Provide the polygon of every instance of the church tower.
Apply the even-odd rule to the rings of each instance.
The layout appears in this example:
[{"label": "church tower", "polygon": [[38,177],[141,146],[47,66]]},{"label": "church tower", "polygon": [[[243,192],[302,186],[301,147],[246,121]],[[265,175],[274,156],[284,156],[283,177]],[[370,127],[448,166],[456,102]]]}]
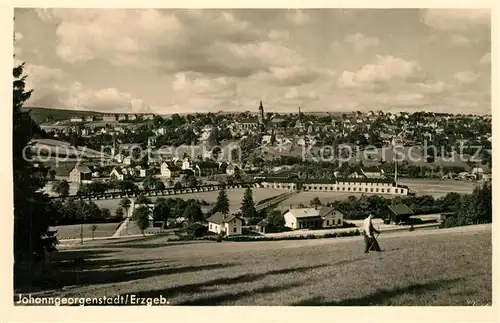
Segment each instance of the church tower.
[{"label": "church tower", "polygon": [[259,110],[258,121],[261,131],[265,130],[264,129],[265,118],[263,105],[262,100],[260,101]]}]

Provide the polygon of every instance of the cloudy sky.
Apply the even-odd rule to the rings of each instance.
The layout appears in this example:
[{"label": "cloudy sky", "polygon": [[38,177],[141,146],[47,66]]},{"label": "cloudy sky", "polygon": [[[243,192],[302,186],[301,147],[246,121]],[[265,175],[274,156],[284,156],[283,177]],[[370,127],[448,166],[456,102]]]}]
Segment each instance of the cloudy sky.
[{"label": "cloudy sky", "polygon": [[177,112],[236,111],[255,110],[262,99],[267,111],[296,111],[299,105],[305,111],[345,111],[360,110],[411,111],[420,110],[461,113],[490,113],[491,51],[490,11],[482,9],[380,9],[376,10],[358,9],[287,10],[283,9],[236,10],[74,9],[15,9],[15,51],[17,60],[25,61],[30,86],[35,89],[29,105],[37,106],[106,111],[172,113]]}]

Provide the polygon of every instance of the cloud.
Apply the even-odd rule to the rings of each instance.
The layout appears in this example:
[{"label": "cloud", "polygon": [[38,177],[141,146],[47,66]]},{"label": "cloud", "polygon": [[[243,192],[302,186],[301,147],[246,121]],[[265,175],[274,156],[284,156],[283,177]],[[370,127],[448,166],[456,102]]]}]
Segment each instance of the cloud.
[{"label": "cloud", "polygon": [[297,9],[296,10],[292,10],[288,12],[287,12],[286,16],[287,20],[296,25],[301,26],[305,25],[311,22],[312,21],[312,17],[307,13],[306,14],[303,10]]},{"label": "cloud", "polygon": [[390,84],[396,82],[412,82],[417,81],[423,78],[423,71],[419,64],[415,61],[409,61],[399,58],[391,56],[383,56],[377,55],[377,64],[367,64],[362,67],[357,72],[345,71],[343,72],[338,81],[338,86],[341,88],[348,88],[361,87],[367,89],[374,89],[388,86]]},{"label": "cloud", "polygon": [[15,41],[21,41],[23,39],[23,35],[19,32],[15,32],[15,37],[14,35]]},{"label": "cloud", "polygon": [[143,100],[135,97],[131,93],[122,92],[115,88],[109,88],[101,89],[96,91],[84,88],[80,82],[73,82],[69,87],[67,98],[63,101],[68,107],[76,109],[96,109],[110,111],[118,111],[143,112],[147,112],[148,108]]},{"label": "cloud", "polygon": [[[95,59],[106,60],[114,65],[121,66],[128,65],[152,67],[161,72],[167,73],[188,72],[202,73],[213,76],[247,77],[260,72],[269,72],[271,67],[285,67],[303,63],[304,59],[294,51],[279,42],[290,37],[288,31],[279,29],[265,30],[237,17],[229,12],[218,10],[182,10],[168,11],[151,9],[143,10],[103,9],[94,10],[86,9],[39,9],[38,14],[43,21],[57,24],[56,34],[57,38],[56,54],[63,60],[70,63],[84,63]],[[299,12],[300,19],[306,19]]]},{"label": "cloud", "polygon": [[345,42],[352,44],[357,51],[362,51],[368,48],[373,47],[378,47],[379,43],[379,39],[376,37],[369,37],[364,35],[360,33],[355,33],[357,34],[351,34],[346,36],[345,38]]},{"label": "cloud", "polygon": [[425,93],[437,94],[445,92],[447,90],[447,86],[445,82],[441,81],[437,81],[439,82],[432,82],[434,83],[428,82],[420,82],[416,84],[417,88],[421,91]]},{"label": "cloud", "polygon": [[454,78],[461,84],[465,85],[474,83],[478,80],[480,75],[477,73],[470,71],[462,71],[454,74]]},{"label": "cloud", "polygon": [[313,91],[306,91],[300,90],[295,87],[294,87],[287,89],[283,96],[284,99],[295,101],[300,101],[304,102],[313,101],[319,100],[319,97],[317,93]]},{"label": "cloud", "polygon": [[278,40],[276,41],[283,40],[287,40],[290,38],[290,34],[288,31],[284,30],[280,30],[272,29],[268,34],[270,40]]},{"label": "cloud", "polygon": [[457,34],[450,36],[450,43],[457,46],[468,46],[475,43],[478,43],[479,41],[478,39],[474,39],[468,38],[458,34]]},{"label": "cloud", "polygon": [[484,27],[489,27],[491,23],[490,13],[490,9],[476,9],[469,8],[465,9],[425,9],[421,10],[421,21],[431,28],[441,31],[468,30],[471,28]]},{"label": "cloud", "polygon": [[175,36],[182,28],[181,22],[173,14],[162,14],[157,10],[152,9],[130,10],[102,9],[37,9],[38,16],[44,21],[57,24],[56,33],[57,38],[56,53],[62,60],[71,63],[83,63],[96,58],[105,59],[115,65],[138,64],[138,57],[151,50],[156,42],[168,35],[168,39],[175,38]]},{"label": "cloud", "polygon": [[172,82],[172,89],[178,92],[184,92],[190,95],[196,94],[201,95],[210,95],[212,96],[217,95],[223,92],[236,92],[236,83],[231,79],[227,77],[207,78],[199,73],[187,72],[180,72],[175,74],[174,79]]},{"label": "cloud", "polygon": [[88,88],[79,82],[72,79],[70,75],[62,70],[42,65],[25,64],[24,72],[27,76],[27,87],[34,90],[31,97],[27,103],[29,105],[51,107],[61,107],[71,109],[78,109],[108,111],[116,110],[121,111],[125,110],[137,112],[146,112],[148,107],[142,99],[135,97],[131,93],[122,92],[115,88],[95,89]]},{"label": "cloud", "polygon": [[327,80],[335,75],[335,71],[328,69],[321,69],[304,65],[292,65],[294,66],[278,67],[270,67],[269,71],[257,73],[252,78],[257,81],[283,86],[297,86],[306,84],[321,80]]},{"label": "cloud", "polygon": [[487,54],[486,52],[482,58],[481,58],[479,62],[482,64],[491,64],[491,54],[489,51]]}]

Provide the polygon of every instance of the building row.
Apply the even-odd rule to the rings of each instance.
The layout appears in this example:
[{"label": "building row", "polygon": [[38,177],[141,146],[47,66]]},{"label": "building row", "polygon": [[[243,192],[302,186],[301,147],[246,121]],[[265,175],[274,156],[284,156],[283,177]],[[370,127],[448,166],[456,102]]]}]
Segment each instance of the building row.
[{"label": "building row", "polygon": [[262,179],[261,186],[266,188],[270,188],[288,190],[314,191],[317,192],[333,192],[356,193],[370,194],[391,195],[398,195],[405,196],[409,194],[409,188],[406,186],[397,184],[396,182],[390,179],[376,178],[344,178],[322,179],[308,179],[286,178],[280,178],[266,177]]}]

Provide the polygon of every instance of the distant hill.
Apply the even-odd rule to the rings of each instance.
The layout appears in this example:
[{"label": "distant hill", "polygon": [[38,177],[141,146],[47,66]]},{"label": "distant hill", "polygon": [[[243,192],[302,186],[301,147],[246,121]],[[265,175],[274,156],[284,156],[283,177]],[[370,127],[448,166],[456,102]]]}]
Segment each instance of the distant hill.
[{"label": "distant hill", "polygon": [[49,118],[54,121],[61,121],[70,119],[73,116],[79,115],[80,116],[98,116],[104,114],[100,112],[90,111],[70,110],[50,108],[36,107],[23,107],[22,110],[25,111],[29,110],[32,118],[36,123],[43,123]]}]

